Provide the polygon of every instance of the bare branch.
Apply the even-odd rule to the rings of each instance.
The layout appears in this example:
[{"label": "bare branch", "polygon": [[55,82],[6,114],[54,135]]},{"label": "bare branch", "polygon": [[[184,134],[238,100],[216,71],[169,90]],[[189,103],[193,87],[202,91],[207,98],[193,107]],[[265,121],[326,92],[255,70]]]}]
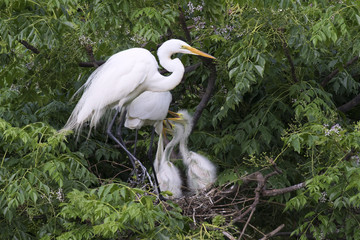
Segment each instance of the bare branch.
[{"label": "bare branch", "polygon": [[200,102],[196,108],[196,110],[193,116],[193,130],[196,125],[202,113],[209,101],[214,90],[217,76],[216,67],[214,63],[209,60],[205,60],[205,59],[202,61],[209,61],[208,66],[208,67],[210,71],[210,75],[208,79],[208,83],[204,94]]},{"label": "bare branch", "polygon": [[231,240],[236,240],[231,234],[225,231],[222,232],[223,234],[224,235]]},{"label": "bare branch", "polygon": [[19,40],[20,43],[28,49],[32,51],[33,53],[38,54],[41,52],[35,47],[28,43],[27,41],[23,40]]},{"label": "bare branch", "polygon": [[188,43],[191,44],[192,40],[191,41],[191,36],[189,30],[189,28],[187,26],[186,21],[182,7],[179,7],[179,19],[180,23],[185,35],[185,37]]},{"label": "bare branch", "polygon": [[278,29],[279,35],[282,43],[282,47],[285,55],[289,63],[291,72],[291,75],[294,82],[298,82],[298,80],[295,72],[295,68],[290,52],[288,45],[283,35],[284,31],[284,29]]},{"label": "bare branch", "polygon": [[259,202],[260,198],[260,195],[261,191],[265,184],[263,175],[259,172],[256,172],[256,181],[258,182],[258,186],[257,187],[255,190],[255,197],[253,202],[249,208],[240,215],[232,220],[232,223],[238,222],[239,221],[251,211],[255,211],[256,207]]},{"label": "bare branch", "polygon": [[[338,74],[340,70],[338,69],[335,70],[328,75],[321,83],[321,84],[323,87],[327,85],[329,81],[333,78]],[[347,62],[344,66],[344,68],[348,67],[356,62],[359,58],[359,56],[356,56],[354,57]]]},{"label": "bare branch", "polygon": [[282,224],[274,230],[267,234],[262,238],[259,240],[265,240],[269,239],[269,238],[274,236],[275,235],[283,228],[284,228],[285,224]]},{"label": "bare branch", "polygon": [[339,107],[338,106],[338,110],[345,113],[349,111],[355,107],[360,104],[360,94],[359,94],[348,102]]},{"label": "bare branch", "polygon": [[[78,65],[81,67],[94,67],[94,62],[79,62]],[[96,66],[100,66],[106,62],[107,61],[95,61],[95,63],[98,65]]]},{"label": "bare branch", "polygon": [[279,189],[263,190],[261,194],[263,195],[261,196],[267,196],[267,197],[280,195],[283,194],[290,192],[295,191],[299,189],[304,188],[306,186],[305,182],[304,182],[288,187]]},{"label": "bare branch", "polygon": [[98,68],[99,66],[96,62],[94,55],[92,46],[89,44],[85,46],[86,51],[89,58],[91,62],[95,68]]},{"label": "bare branch", "polygon": [[240,240],[244,234],[247,227],[252,217],[252,216],[256,209],[256,207],[254,207],[251,211],[251,212],[246,222],[240,235],[238,239]]}]

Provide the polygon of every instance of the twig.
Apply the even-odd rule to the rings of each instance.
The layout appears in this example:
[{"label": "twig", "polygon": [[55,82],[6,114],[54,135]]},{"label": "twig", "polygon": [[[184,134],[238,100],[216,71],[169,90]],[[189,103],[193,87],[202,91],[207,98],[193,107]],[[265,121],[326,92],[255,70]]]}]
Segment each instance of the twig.
[{"label": "twig", "polygon": [[27,41],[23,40],[19,40],[20,43],[28,49],[32,51],[33,53],[38,54],[41,52],[35,47],[28,43]]},{"label": "twig", "polygon": [[256,207],[254,207],[251,212],[246,222],[240,235],[238,239],[240,240],[244,234],[247,227],[251,219],[253,214],[256,209]]},{"label": "twig", "polygon": [[[340,70],[338,69],[335,70],[328,75],[321,83],[321,84],[323,87],[327,85],[329,81],[333,78],[338,74]],[[356,56],[354,57],[347,62],[344,66],[344,68],[345,68],[355,63],[359,58],[359,56]]]},{"label": "twig", "polygon": [[236,240],[231,234],[226,231],[221,232],[224,234],[222,235],[224,235],[231,240]]},{"label": "twig", "polygon": [[283,227],[284,229],[285,224],[281,224],[281,225],[271,232],[267,234],[262,238],[259,240],[266,240],[278,233]]},{"label": "twig", "polygon": [[215,87],[215,84],[217,76],[216,67],[212,60],[206,59],[201,59],[206,63],[207,61],[207,65],[210,71],[210,75],[208,78],[208,83],[204,94],[200,102],[197,106],[195,112],[193,116],[193,130],[196,125],[202,113],[210,99]]},{"label": "twig", "polygon": [[[78,65],[80,67],[94,67],[94,62],[79,62]],[[95,61],[95,63],[99,66],[100,66],[106,62],[107,61]]]},{"label": "twig", "polygon": [[295,72],[295,68],[290,52],[289,48],[283,35],[284,31],[284,29],[278,29],[280,36],[279,34],[281,40],[284,53],[289,63],[291,72],[291,75],[294,82],[298,82],[298,80]]},{"label": "twig", "polygon": [[191,44],[192,40],[191,41],[191,36],[189,30],[189,28],[187,26],[186,21],[182,7],[179,7],[179,19],[180,23],[185,35],[185,37],[188,43]]},{"label": "twig", "polygon": [[261,192],[262,196],[267,196],[267,197],[280,195],[297,190],[305,187],[306,186],[305,182],[303,182],[289,187],[278,189],[264,190]]},{"label": "twig", "polygon": [[255,190],[255,197],[254,201],[248,209],[239,216],[233,219],[231,223],[237,222],[239,221],[251,211],[256,208],[257,204],[258,204],[260,199],[260,195],[261,191],[265,184],[263,175],[259,172],[256,172],[256,177],[258,184],[257,188]]},{"label": "twig", "polygon": [[96,62],[94,55],[92,46],[89,44],[85,46],[86,51],[89,58],[91,62],[95,68],[98,68],[99,66]]}]

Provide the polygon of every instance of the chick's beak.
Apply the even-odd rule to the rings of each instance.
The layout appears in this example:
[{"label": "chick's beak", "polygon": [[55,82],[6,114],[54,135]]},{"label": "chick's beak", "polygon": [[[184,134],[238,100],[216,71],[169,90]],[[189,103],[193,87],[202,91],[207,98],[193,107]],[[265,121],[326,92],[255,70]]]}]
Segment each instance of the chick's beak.
[{"label": "chick's beak", "polygon": [[172,134],[173,132],[174,124],[172,124],[168,119],[164,119],[166,120],[163,120],[163,133],[164,135],[168,134]]},{"label": "chick's beak", "polygon": [[169,110],[168,113],[174,117],[175,118],[168,118],[166,119],[172,121],[177,122],[181,122],[179,123],[183,122],[183,118],[182,114],[174,112],[173,112]]}]

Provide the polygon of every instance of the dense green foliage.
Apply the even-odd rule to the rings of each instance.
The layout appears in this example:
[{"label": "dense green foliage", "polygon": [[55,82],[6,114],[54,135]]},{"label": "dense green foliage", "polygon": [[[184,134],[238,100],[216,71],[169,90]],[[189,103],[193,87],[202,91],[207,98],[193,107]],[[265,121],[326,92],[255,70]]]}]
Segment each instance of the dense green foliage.
[{"label": "dense green foliage", "polygon": [[[190,138],[191,150],[203,152],[218,165],[219,184],[236,181],[243,175],[270,166],[270,157],[284,173],[271,178],[267,183],[267,189],[280,189],[306,181],[306,187],[272,197],[264,197],[250,222],[255,227],[247,228],[245,238],[258,239],[285,222],[284,232],[291,232],[302,239],[360,239],[360,120],[358,100],[360,77],[358,57],[360,53],[360,1],[341,1],[319,0],[300,1],[290,0],[185,1],[71,0],[1,0],[0,5],[0,239],[134,239],[143,238],[166,239],[226,239],[223,230],[238,237],[245,223],[226,226],[221,217],[214,217],[211,222],[192,224],[192,219],[182,215],[181,209],[171,202],[157,203],[154,196],[142,189],[130,188],[125,183],[130,171],[127,156],[109,141],[100,127],[89,135],[86,128],[77,141],[72,135],[57,132],[65,123],[77,101],[70,98],[85,81],[94,68],[84,68],[82,63],[106,59],[116,52],[133,47],[144,47],[155,53],[160,43],[171,38],[187,39],[181,20],[183,15],[194,47],[216,56],[216,82],[212,96]],[[172,110],[187,109],[194,112],[205,91],[211,72],[208,64],[193,56],[180,56],[185,66],[201,63],[200,67],[186,75],[186,80],[173,90]],[[139,131],[138,158],[145,160],[150,140],[150,127]],[[127,142],[134,141],[134,132],[125,129],[123,133]],[[106,126],[106,118],[101,126]]]}]

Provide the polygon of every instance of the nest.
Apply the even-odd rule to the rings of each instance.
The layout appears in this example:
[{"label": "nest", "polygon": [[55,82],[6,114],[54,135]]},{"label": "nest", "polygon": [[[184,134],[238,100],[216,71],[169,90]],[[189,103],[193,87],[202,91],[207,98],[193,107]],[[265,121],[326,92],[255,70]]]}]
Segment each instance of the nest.
[{"label": "nest", "polygon": [[[239,240],[243,236],[247,235],[246,230],[249,225],[253,228],[256,228],[250,224],[249,224],[258,205],[261,198],[280,195],[300,189],[305,187],[305,182],[284,188],[278,189],[267,189],[266,187],[268,179],[275,175],[282,174],[282,172],[273,162],[271,167],[275,170],[264,176],[260,171],[258,171],[245,176],[240,179],[241,185],[236,183],[229,183],[218,187],[214,187],[201,193],[194,195],[190,195],[174,200],[183,210],[183,215],[187,216],[193,219],[194,225],[211,220],[216,216],[222,216],[225,220],[224,227],[231,227],[231,225],[237,224],[239,228],[236,228],[239,230],[234,230],[234,234],[239,235]],[[262,235],[261,239],[264,240],[276,236],[285,225],[282,224],[267,234],[261,233]],[[235,239],[231,233],[222,230],[222,233],[229,239]]]},{"label": "nest", "polygon": [[237,217],[242,212],[237,208],[240,206],[251,200],[240,194],[240,189],[239,185],[235,184],[228,184],[221,186],[212,188],[208,190],[195,195],[188,194],[187,196],[174,200],[182,209],[184,215],[189,217],[193,219],[194,224],[201,222],[208,221],[216,216],[220,215],[226,219],[229,224],[232,219]]}]

